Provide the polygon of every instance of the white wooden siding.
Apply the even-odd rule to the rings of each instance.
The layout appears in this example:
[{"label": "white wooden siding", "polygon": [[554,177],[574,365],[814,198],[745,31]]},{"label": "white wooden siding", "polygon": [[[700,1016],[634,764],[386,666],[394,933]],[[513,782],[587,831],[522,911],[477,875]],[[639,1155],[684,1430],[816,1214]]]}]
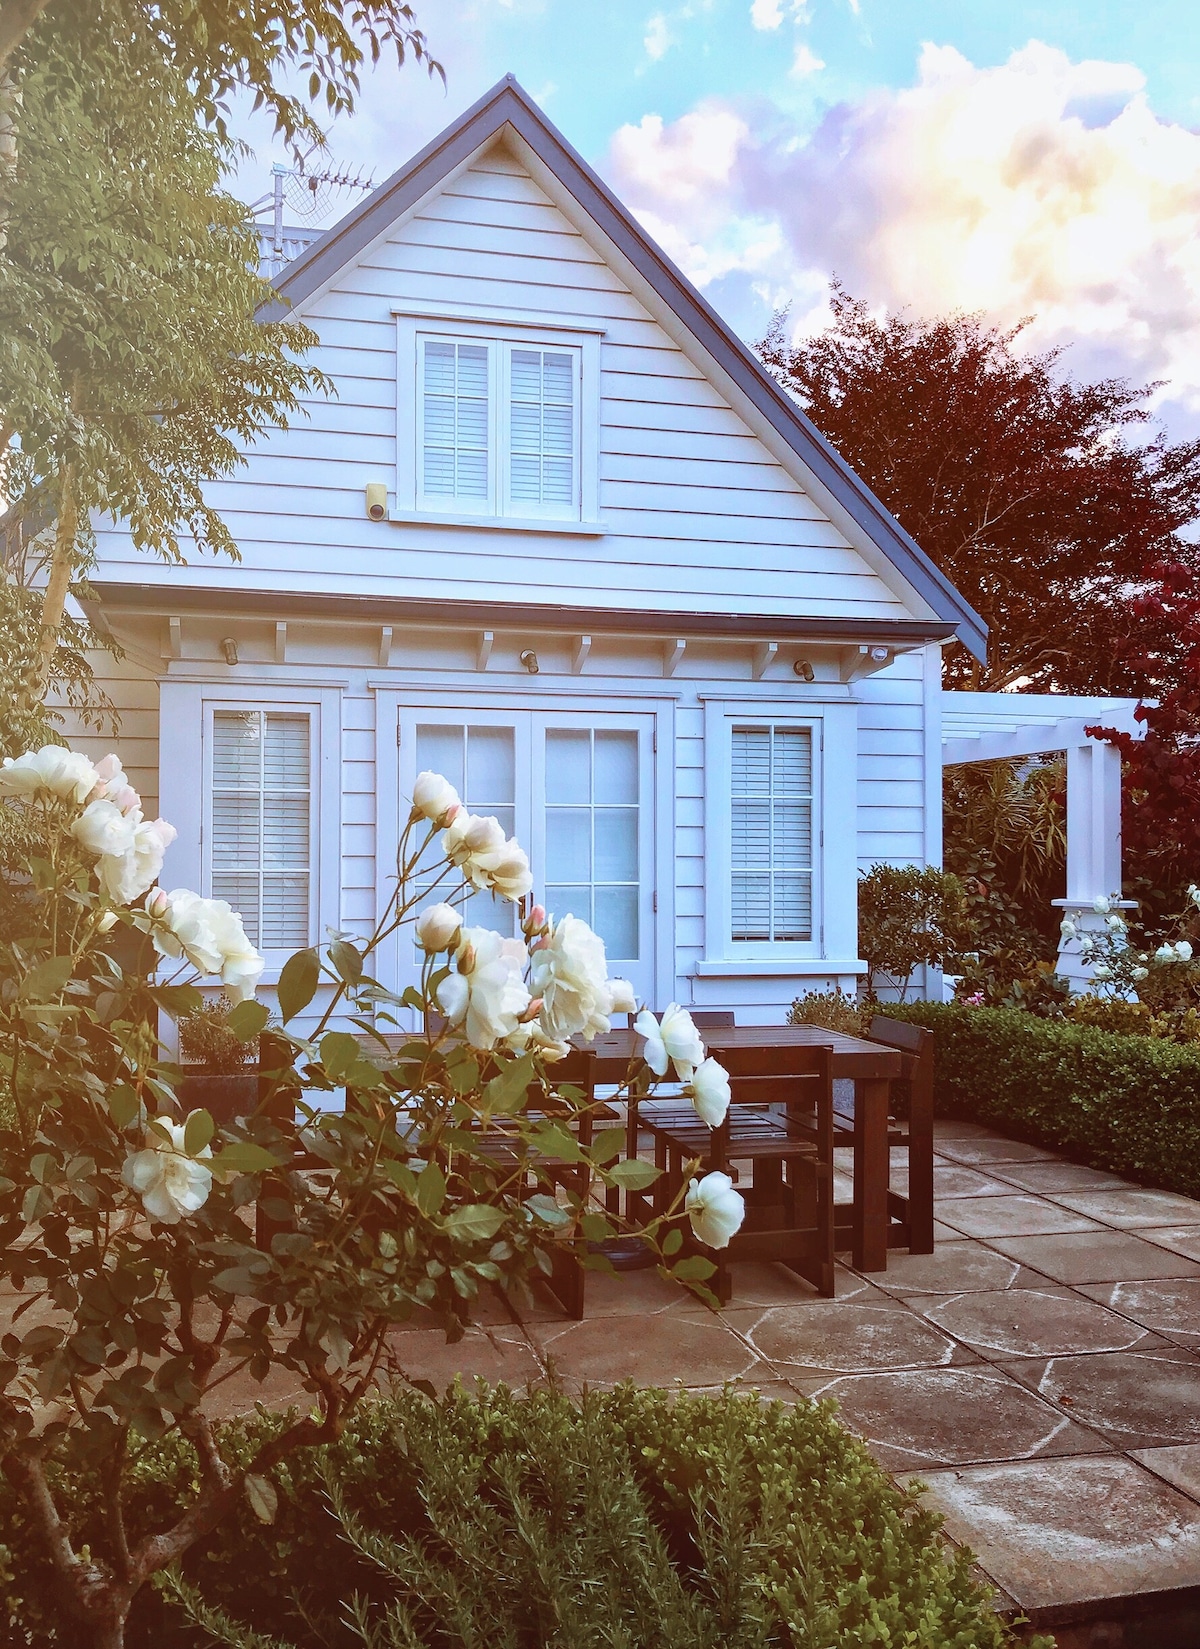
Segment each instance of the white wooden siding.
[{"label": "white wooden siding", "polygon": [[119,662],[105,651],[88,654],[98,685],[111,701],[117,724],[116,730],[86,727],[68,706],[56,706],[62,718],[58,728],[73,748],[83,751],[94,762],[113,751],[119,753],[131,784],[140,793],[147,818],[157,817],[159,785],[159,744],[158,727],[159,685],[157,676],[145,660],[128,655]]},{"label": "white wooden siding", "polygon": [[[506,151],[491,150],[348,268],[302,309],[322,341],[313,358],[336,381],[336,398],[313,400],[291,430],[264,435],[237,476],[210,489],[243,553],[239,566],[193,560],[185,569],[154,569],[157,581],[223,587],[404,594],[417,598],[528,599],[544,603],[872,618],[904,616],[900,603],[584,238]],[[362,492],[369,480],[396,484],[396,307],[459,305],[465,317],[485,312],[604,327],[601,349],[600,514],[607,530],[596,538],[367,521]],[[100,534],[101,576],[146,579],[149,570],[116,531]]]}]

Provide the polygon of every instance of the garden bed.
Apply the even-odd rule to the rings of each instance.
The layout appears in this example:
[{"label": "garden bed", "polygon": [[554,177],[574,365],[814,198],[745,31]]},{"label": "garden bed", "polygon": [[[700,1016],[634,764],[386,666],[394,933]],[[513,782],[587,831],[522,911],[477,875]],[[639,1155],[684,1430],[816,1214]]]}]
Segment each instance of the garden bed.
[{"label": "garden bed", "polygon": [[1042,1019],[1021,1009],[992,1009],[964,1004],[915,1003],[883,1006],[880,1011],[935,1031],[935,1109],[939,1115],[967,1118],[991,1125],[1015,1137],[1063,1151],[1082,1162],[1164,1189],[1200,1198],[1200,1049],[1138,1034],[1118,1034],[1063,1021]]},{"label": "garden bed", "polygon": [[[337,1447],[291,1458],[276,1474],[274,1522],[260,1522],[250,1505],[187,1563],[187,1584],[208,1611],[204,1631],[186,1625],[178,1600],[146,1593],[129,1628],[129,1649],[218,1642],[328,1649],[364,1642],[345,1623],[356,1606],[387,1649],[489,1643],[578,1648],[619,1642],[670,1649],[765,1649],[769,1643],[859,1645],[916,1641],[926,1649],[998,1649],[1011,1639],[961,1553],[947,1554],[932,1514],[894,1485],[824,1405],[785,1406],[731,1393],[697,1397],[627,1386],[574,1403],[556,1392],[454,1391],[438,1403],[411,1392],[360,1409]],[[9,1642],[44,1648],[69,1645],[51,1582],[10,1500],[0,1500]],[[154,1523],[190,1497],[194,1464],[184,1443],[170,1439],[150,1448],[135,1468],[134,1516]],[[226,1427],[222,1445],[232,1459],[271,1419]],[[87,1539],[93,1486],[84,1476],[78,1487],[78,1537]],[[231,1636],[223,1620],[239,1622],[265,1637]]]}]

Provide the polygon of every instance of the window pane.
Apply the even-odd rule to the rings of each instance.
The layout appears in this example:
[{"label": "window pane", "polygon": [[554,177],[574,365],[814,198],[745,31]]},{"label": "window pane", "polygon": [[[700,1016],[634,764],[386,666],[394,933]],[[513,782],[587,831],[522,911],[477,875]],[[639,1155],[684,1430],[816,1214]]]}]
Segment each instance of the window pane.
[{"label": "window pane", "polygon": [[639,955],[637,892],[635,888],[613,888],[597,887],[595,891],[595,929],[605,943],[607,957],[614,961],[629,962],[637,960]]},{"label": "window pane", "polygon": [[591,809],[548,808],[546,822],[546,877],[556,882],[591,881]]},{"label": "window pane", "polygon": [[592,925],[591,892],[590,887],[575,885],[547,884],[546,893],[547,909],[558,920],[570,913]]},{"label": "window pane", "polygon": [[598,730],[595,735],[595,802],[603,804],[636,804],[638,800],[638,736],[635,732]]},{"label": "window pane", "polygon": [[732,804],[731,835],[731,871],[732,938],[736,941],[770,940],[809,941],[813,930],[812,901],[813,832],[812,807],[812,734],[809,728],[754,726],[733,729],[731,756]]},{"label": "window pane", "polygon": [[462,796],[464,789],[464,728],[460,726],[418,725],[416,729],[416,772],[432,771],[443,775]]},{"label": "window pane", "polygon": [[560,505],[565,513],[575,501],[576,416],[575,411],[576,356],[568,352],[513,348],[509,355],[510,393],[510,493],[514,503]]},{"label": "window pane", "polygon": [[637,811],[633,808],[598,808],[595,812],[595,878],[597,882],[610,881],[636,882],[638,878],[637,851]]},{"label": "window pane", "polygon": [[555,729],[546,732],[546,799],[553,803],[588,804],[591,800],[591,735],[587,730]]},{"label": "window pane", "polygon": [[489,415],[488,346],[428,340],[423,345],[423,491],[434,496],[487,499],[489,489]]},{"label": "window pane", "polygon": [[311,767],[311,718],[305,713],[251,710],[214,712],[212,723],[212,835],[209,861],[212,896],[227,899],[240,914],[252,943],[268,948],[308,944],[310,935]]},{"label": "window pane", "polygon": [[515,799],[515,754],[513,729],[504,727],[473,727],[467,728],[467,762],[465,799],[473,811],[492,811],[494,807],[513,803]]}]

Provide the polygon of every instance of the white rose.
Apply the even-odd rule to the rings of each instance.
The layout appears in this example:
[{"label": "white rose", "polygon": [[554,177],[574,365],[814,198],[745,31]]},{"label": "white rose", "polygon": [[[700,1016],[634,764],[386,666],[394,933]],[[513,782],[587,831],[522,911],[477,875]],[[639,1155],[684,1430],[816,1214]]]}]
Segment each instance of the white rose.
[{"label": "white rose", "polygon": [[208,1145],[192,1157],[185,1150],[185,1125],[158,1117],[151,1124],[147,1134],[151,1142],[147,1148],[127,1156],[122,1171],[123,1182],[141,1196],[144,1209],[150,1217],[164,1224],[177,1224],[183,1215],[195,1212],[204,1205],[211,1191],[213,1173],[205,1164],[213,1155]]},{"label": "white rose", "polygon": [[1095,966],[1093,970],[1093,977],[1098,980],[1106,980],[1112,977],[1112,970],[1106,964],[1100,963]]},{"label": "white rose", "polygon": [[130,784],[118,757],[110,753],[96,765],[97,782],[92,799],[106,799],[116,804],[122,812],[130,813],[141,808],[141,798]]},{"label": "white rose", "polygon": [[1148,971],[1145,967],[1139,966],[1133,969],[1131,976],[1135,982],[1139,982],[1148,977]]},{"label": "white rose", "polygon": [[608,1013],[637,1013],[637,1001],[633,986],[629,981],[619,977],[610,977],[608,981],[609,995]]},{"label": "white rose", "polygon": [[484,928],[462,928],[455,970],[438,986],[437,1004],[453,1025],[462,1025],[469,1044],[487,1051],[513,1035],[532,998],[522,976],[528,959],[524,944]]},{"label": "white rose", "polygon": [[265,964],[247,937],[242,920],[226,901],[205,899],[185,888],[169,892],[165,912],[157,916],[162,907],[158,889],[147,899],[147,911],[156,916],[156,925],[152,930],[152,941],[160,954],[171,957],[184,956],[202,974],[219,975],[235,1002],[253,996]]},{"label": "white rose", "polygon": [[1121,933],[1126,931],[1126,923],[1123,917],[1118,913],[1111,913],[1106,920],[1106,925],[1109,930],[1114,933]]},{"label": "white rose", "polygon": [[1065,939],[1069,939],[1075,937],[1078,930],[1075,922],[1069,918],[1064,918],[1060,925],[1060,934]]},{"label": "white rose", "polygon": [[643,1009],[636,1017],[634,1027],[636,1031],[645,1041],[643,1056],[646,1063],[654,1074],[660,1077],[665,1075],[668,1065],[668,1056],[658,1021],[649,1009]]},{"label": "white rose", "polygon": [[454,786],[442,775],[426,770],[418,775],[414,784],[413,801],[413,817],[424,817],[437,825],[447,825],[463,805]]},{"label": "white rose", "polygon": [[71,833],[86,851],[95,855],[121,856],[132,849],[138,817],[125,813],[112,801],[104,798],[91,801],[71,827]]},{"label": "white rose", "polygon": [[1101,895],[1095,900],[1092,907],[1093,911],[1097,914],[1107,914],[1111,907],[1110,899],[1106,896]]},{"label": "white rose", "polygon": [[693,1105],[701,1121],[711,1128],[718,1128],[724,1122],[731,1099],[730,1079],[726,1070],[715,1058],[707,1057],[693,1071],[688,1086]]},{"label": "white rose", "polygon": [[6,757],[0,767],[0,795],[31,796],[39,790],[46,790],[63,799],[82,804],[97,786],[97,769],[85,756],[60,745],[47,745],[36,751],[27,752],[16,758]]},{"label": "white rose", "polygon": [[1188,898],[1194,905],[1200,908],[1200,885],[1194,884],[1190,884],[1188,890]]},{"label": "white rose", "polygon": [[543,999],[540,1020],[549,1038],[560,1043],[577,1034],[589,1041],[610,1028],[611,994],[603,942],[585,922],[570,914],[559,920],[545,939],[539,943],[532,956],[532,992]]},{"label": "white rose", "polygon": [[547,1063],[554,1063],[566,1057],[573,1050],[568,1042],[555,1041],[535,1019],[526,1019],[518,1023],[514,1031],[504,1039],[504,1045],[515,1052],[535,1054]]},{"label": "white rose", "polygon": [[685,1208],[694,1234],[700,1242],[713,1249],[725,1248],[742,1225],[745,1215],[744,1200],[734,1187],[730,1175],[714,1170],[700,1180],[692,1179],[685,1200]]},{"label": "white rose", "polygon": [[1175,948],[1176,955],[1180,961],[1187,962],[1191,960],[1193,955],[1193,949],[1189,941],[1184,940],[1176,943]]},{"label": "white rose", "polygon": [[454,908],[444,902],[428,906],[417,918],[414,930],[418,944],[428,953],[434,954],[448,950],[456,944],[458,933],[462,926],[462,917]]},{"label": "white rose", "polygon": [[1156,961],[1163,964],[1173,963],[1176,959],[1176,953],[1173,947],[1168,944],[1163,944],[1154,953]]},{"label": "white rose", "polygon": [[443,851],[450,862],[461,869],[466,880],[477,889],[495,892],[509,899],[518,900],[531,890],[532,877],[527,856],[514,839],[506,839],[502,828],[494,816],[476,816],[462,810],[453,817],[442,838]]},{"label": "white rose", "polygon": [[661,1017],[661,1035],[667,1052],[677,1068],[684,1066],[697,1067],[705,1057],[704,1045],[689,1012],[676,1004],[671,1003]]}]

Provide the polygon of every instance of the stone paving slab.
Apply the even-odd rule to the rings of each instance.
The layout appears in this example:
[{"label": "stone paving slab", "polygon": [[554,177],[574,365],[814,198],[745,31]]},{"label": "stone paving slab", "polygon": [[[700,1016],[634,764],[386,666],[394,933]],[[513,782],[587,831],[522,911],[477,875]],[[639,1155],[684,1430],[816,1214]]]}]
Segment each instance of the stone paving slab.
[{"label": "stone paving slab", "polygon": [[1146,1240],[1179,1255],[1200,1261],[1200,1225],[1192,1224],[1161,1229],[1141,1229],[1138,1234]]},{"label": "stone paving slab", "polygon": [[1171,1277],[1200,1276],[1200,1264],[1133,1234],[1096,1227],[1092,1231],[1020,1237],[995,1237],[991,1243],[1001,1252],[1063,1284],[1073,1285]]}]

